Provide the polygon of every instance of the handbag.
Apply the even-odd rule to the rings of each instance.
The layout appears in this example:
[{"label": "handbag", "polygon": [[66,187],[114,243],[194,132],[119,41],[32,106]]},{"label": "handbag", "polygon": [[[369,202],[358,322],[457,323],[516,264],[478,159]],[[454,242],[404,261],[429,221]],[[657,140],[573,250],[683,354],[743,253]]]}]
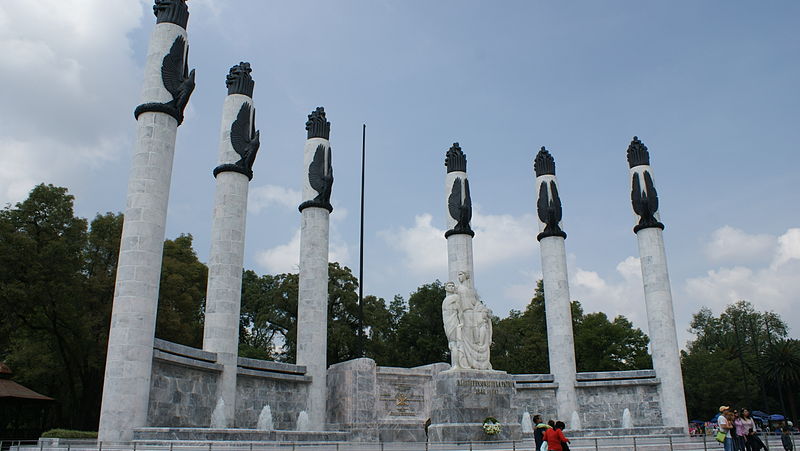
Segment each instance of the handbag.
[{"label": "handbag", "polygon": [[549,451],[549,449],[547,441],[544,441],[540,447],[538,451]]},{"label": "handbag", "polygon": [[719,443],[724,443],[724,442],[727,437],[727,436],[726,432],[720,430],[716,433],[715,437],[716,441],[721,442]]}]

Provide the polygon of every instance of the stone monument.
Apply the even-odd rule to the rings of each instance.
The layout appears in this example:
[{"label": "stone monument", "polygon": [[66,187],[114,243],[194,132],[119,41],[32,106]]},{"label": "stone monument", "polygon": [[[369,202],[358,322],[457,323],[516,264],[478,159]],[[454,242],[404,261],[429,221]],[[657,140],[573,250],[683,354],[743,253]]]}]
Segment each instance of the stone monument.
[{"label": "stone monument", "polygon": [[153,354],[153,348],[166,218],[177,129],[183,120],[183,111],[194,88],[194,70],[188,72],[186,27],[189,13],[184,0],[156,0],[154,10],[157,22],[151,35],[144,72],[143,103],[136,108],[137,136],[128,188],[111,321],[98,436],[100,441],[126,441],[132,438],[134,428],[146,426]]},{"label": "stone monument", "polygon": [[253,175],[252,168],[260,143],[260,134],[255,128],[255,111],[252,98],[254,86],[249,63],[242,62],[231,68],[226,78],[228,94],[223,103],[218,165],[213,172],[216,179],[216,187],[211,234],[211,249],[209,254],[203,349],[217,354],[217,361],[223,368],[217,384],[216,400],[224,402],[217,427],[234,427],[234,413],[236,405],[236,394],[242,276],[243,267],[248,191],[249,183]]},{"label": "stone monument", "polygon": [[[490,351],[492,331],[491,312],[480,299],[475,289],[472,276],[473,266],[472,240],[474,236],[470,223],[472,213],[469,183],[466,174],[466,157],[457,142],[446,153],[446,197],[449,229],[445,234],[448,244],[448,271],[450,279],[444,286],[447,294],[442,304],[443,322],[451,354],[451,368],[433,377],[433,398],[431,406],[431,423],[428,429],[429,440],[436,442],[458,442],[487,440],[493,437],[503,440],[520,438],[519,409],[515,401],[516,391],[513,377],[504,372],[491,370]],[[501,432],[494,436],[487,436],[482,426],[485,419],[492,417],[501,424]]]},{"label": "stone monument", "polygon": [[458,274],[458,286],[454,281],[449,281],[444,285],[447,295],[442,304],[443,321],[451,356],[451,371],[463,369],[491,370],[490,351],[492,333],[491,312],[480,300],[475,289],[469,285],[469,274],[461,270]]},{"label": "stone monument", "polygon": [[687,430],[688,422],[672,300],[663,236],[664,225],[660,221],[659,207],[657,194],[653,181],[648,148],[635,136],[626,151],[632,179],[631,202],[637,221],[633,230],[637,237],[643,281],[653,367],[657,376],[661,382],[660,387],[662,416],[665,426]]},{"label": "stone monument", "polygon": [[[544,295],[546,303],[545,310],[547,327],[548,347],[550,370],[558,387],[556,393],[558,418],[573,418],[578,409],[576,390],[576,365],[572,324],[565,245],[566,234],[562,229],[562,208],[556,180],[554,158],[543,146],[534,159],[534,170],[536,177],[537,199],[537,209],[540,233],[536,236],[540,243],[540,252],[542,264]],[[579,425],[572,423],[569,429],[578,429]]]},{"label": "stone monument", "polygon": [[307,368],[307,375],[311,376],[308,398],[309,429],[317,432],[325,429],[327,393],[326,385],[327,363],[328,258],[329,252],[329,216],[333,209],[330,200],[333,178],[329,137],[331,129],[323,108],[319,107],[309,115],[306,123],[307,139],[304,150],[303,201],[298,208],[302,214],[301,227],[297,335],[297,354],[296,363]]}]

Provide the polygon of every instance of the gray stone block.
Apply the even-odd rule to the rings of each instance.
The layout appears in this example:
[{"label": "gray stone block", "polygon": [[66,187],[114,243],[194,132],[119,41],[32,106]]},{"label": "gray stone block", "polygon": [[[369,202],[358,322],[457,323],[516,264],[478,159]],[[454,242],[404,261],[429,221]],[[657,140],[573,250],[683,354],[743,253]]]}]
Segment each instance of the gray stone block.
[{"label": "gray stone block", "polygon": [[217,361],[217,356],[215,353],[202,350],[156,338],[155,337],[153,346],[155,350],[161,351],[164,353],[172,354],[189,358],[213,363]]},{"label": "gray stone block", "polygon": [[518,440],[521,436],[520,420],[521,416],[516,398],[517,394],[513,377],[503,372],[492,371],[459,370],[437,374],[433,379],[434,391],[431,413],[431,425],[428,431],[431,441],[466,441],[487,439],[481,425],[486,417],[495,417],[502,425],[502,431],[498,439]]},{"label": "gray stone block", "polygon": [[654,370],[650,369],[645,370],[618,371],[598,372],[582,372],[576,374],[576,381],[599,381],[625,379],[634,379],[655,378],[656,374]]}]

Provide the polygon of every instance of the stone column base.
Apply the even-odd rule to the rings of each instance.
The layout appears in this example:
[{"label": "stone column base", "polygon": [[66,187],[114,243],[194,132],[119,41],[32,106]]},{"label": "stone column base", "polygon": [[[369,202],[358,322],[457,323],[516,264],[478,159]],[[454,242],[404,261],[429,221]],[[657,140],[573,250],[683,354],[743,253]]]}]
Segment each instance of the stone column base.
[{"label": "stone column base", "polygon": [[[504,372],[475,370],[453,370],[437,374],[433,379],[434,389],[433,404],[431,414],[431,424],[427,430],[430,442],[457,442],[499,440],[517,440],[521,439],[520,411],[516,402],[516,389],[513,377]],[[501,433],[492,436],[486,435],[481,425],[487,417],[494,417],[501,425]]]}]

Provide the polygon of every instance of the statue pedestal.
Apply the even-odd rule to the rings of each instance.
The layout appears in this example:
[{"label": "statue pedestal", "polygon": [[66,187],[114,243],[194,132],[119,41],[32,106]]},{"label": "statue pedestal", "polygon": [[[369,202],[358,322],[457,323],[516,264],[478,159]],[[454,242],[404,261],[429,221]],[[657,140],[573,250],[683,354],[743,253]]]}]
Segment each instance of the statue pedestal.
[{"label": "statue pedestal", "polygon": [[[515,401],[516,390],[513,378],[505,372],[488,370],[470,370],[456,369],[440,373],[433,379],[434,393],[431,414],[431,424],[428,429],[428,437],[431,442],[458,442],[500,440],[519,440],[521,436],[520,413]],[[483,421],[488,417],[494,417],[501,425],[501,433],[492,436],[486,435],[482,427]]]}]

